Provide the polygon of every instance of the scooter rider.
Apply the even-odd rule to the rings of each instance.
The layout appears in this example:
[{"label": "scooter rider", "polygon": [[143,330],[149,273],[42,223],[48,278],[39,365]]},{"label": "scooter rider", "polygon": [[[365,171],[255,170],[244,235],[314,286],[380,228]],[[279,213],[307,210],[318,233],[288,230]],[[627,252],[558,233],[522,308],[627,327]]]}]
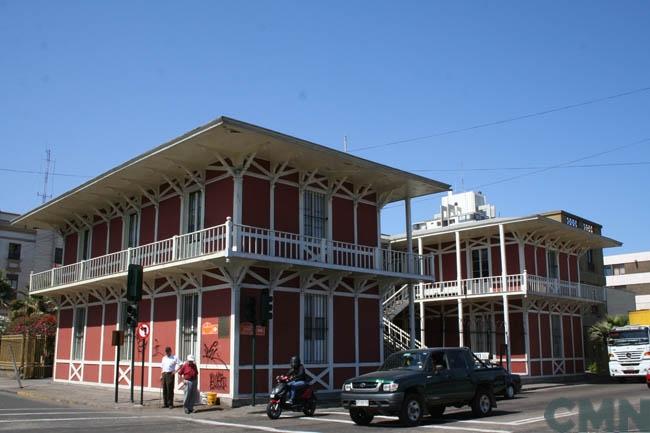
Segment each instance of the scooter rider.
[{"label": "scooter rider", "polygon": [[304,367],[301,362],[299,356],[292,356],[290,362],[291,369],[286,374],[289,379],[288,385],[290,389],[288,401],[287,399],[286,403],[292,406],[295,395],[297,389],[306,385],[306,376]]}]

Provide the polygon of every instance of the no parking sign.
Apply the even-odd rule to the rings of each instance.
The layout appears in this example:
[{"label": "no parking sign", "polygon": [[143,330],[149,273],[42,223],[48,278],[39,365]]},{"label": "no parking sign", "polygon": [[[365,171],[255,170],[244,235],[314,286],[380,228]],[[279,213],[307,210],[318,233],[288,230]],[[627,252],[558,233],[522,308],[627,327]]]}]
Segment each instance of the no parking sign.
[{"label": "no parking sign", "polygon": [[145,323],[140,323],[137,329],[137,334],[138,338],[142,339],[146,339],[149,336],[150,332],[150,327],[149,325]]}]

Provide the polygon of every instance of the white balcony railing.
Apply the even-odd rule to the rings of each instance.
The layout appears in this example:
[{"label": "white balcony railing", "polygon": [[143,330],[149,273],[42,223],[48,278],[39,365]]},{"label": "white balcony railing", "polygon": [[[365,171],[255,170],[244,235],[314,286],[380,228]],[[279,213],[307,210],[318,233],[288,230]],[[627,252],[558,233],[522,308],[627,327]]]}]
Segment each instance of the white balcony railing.
[{"label": "white balcony railing", "polygon": [[532,275],[525,272],[521,274],[512,274],[505,276],[505,280],[502,276],[456,280],[422,284],[415,286],[416,300],[423,300],[443,297],[476,296],[494,294],[513,293],[528,294],[526,293],[563,297],[575,298],[602,302],[606,301],[605,288],[582,283],[572,282],[551,278]]},{"label": "white balcony railing", "polygon": [[234,256],[284,261],[299,264],[309,264],[328,265],[336,268],[377,273],[410,275],[411,278],[420,278],[431,277],[427,272],[429,268],[421,265],[427,261],[417,254],[318,238],[239,224],[233,224],[229,217],[225,224],[212,227],[133,248],[124,250],[31,275],[30,282],[30,291],[38,291],[91,280],[114,276],[127,272],[130,263],[140,264],[145,268],[164,265],[211,256]]}]

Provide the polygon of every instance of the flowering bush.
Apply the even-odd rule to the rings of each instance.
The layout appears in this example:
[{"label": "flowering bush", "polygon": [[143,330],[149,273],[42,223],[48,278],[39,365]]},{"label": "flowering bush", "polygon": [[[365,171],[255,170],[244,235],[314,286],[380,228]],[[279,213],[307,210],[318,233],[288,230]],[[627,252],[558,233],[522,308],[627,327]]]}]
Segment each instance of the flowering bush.
[{"label": "flowering bush", "polygon": [[17,317],[10,323],[6,330],[6,334],[25,334],[33,336],[39,335],[48,336],[54,336],[56,333],[56,319],[54,315],[50,314],[42,314],[38,315]]}]

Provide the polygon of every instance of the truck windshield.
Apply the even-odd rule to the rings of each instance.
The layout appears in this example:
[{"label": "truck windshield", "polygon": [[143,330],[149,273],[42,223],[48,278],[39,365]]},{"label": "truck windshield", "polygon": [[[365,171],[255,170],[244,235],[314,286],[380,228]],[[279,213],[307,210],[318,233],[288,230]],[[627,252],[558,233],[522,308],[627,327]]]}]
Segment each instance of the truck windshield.
[{"label": "truck windshield", "polygon": [[389,356],[385,361],[380,370],[405,369],[420,370],[424,369],[428,353],[424,352],[405,352],[401,353],[395,353]]},{"label": "truck windshield", "polygon": [[608,344],[614,346],[626,345],[631,344],[648,344],[649,340],[647,330],[640,329],[638,330],[632,330],[610,331],[608,338]]}]

